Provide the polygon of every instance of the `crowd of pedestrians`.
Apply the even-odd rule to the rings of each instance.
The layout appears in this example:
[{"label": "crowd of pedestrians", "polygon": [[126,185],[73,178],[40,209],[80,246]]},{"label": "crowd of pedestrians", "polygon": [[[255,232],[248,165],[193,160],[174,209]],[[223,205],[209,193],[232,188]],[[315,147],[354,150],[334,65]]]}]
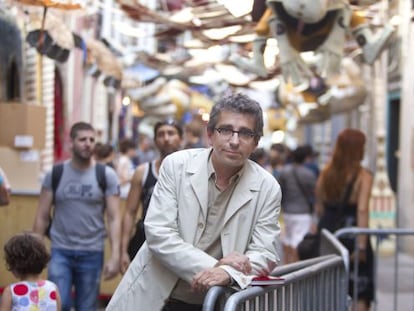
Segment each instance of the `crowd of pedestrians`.
[{"label": "crowd of pedestrians", "polygon": [[[112,279],[121,272],[123,276],[106,310],[136,310],[138,305],[144,310],[201,310],[205,292],[213,285],[235,285],[243,288],[248,285],[249,276],[267,274],[276,266],[301,260],[297,249],[306,234],[326,228],[332,231],[347,225],[368,227],[368,202],[372,185],[372,174],[360,165],[364,152],[365,135],[356,129],[346,129],[339,135],[330,162],[319,171],[318,154],[310,145],[301,145],[291,148],[282,143],[271,144],[270,148],[258,147],[263,131],[263,113],[258,103],[245,95],[233,94],[221,99],[213,106],[208,123],[201,123],[196,120],[184,125],[171,118],[155,123],[153,137],[140,136],[138,143],[129,138],[122,139],[116,149],[112,144],[96,141],[96,132],[90,123],[77,122],[70,129],[71,158],[53,167],[43,181],[32,231],[15,235],[4,247],[8,269],[20,280],[5,289],[0,306],[0,311],[9,311],[19,300],[13,299],[16,289],[25,286],[31,291],[47,290],[50,299],[37,304],[51,308],[38,310],[89,311],[96,310],[101,279]],[[373,297],[372,267],[373,255],[368,238],[363,236],[358,238],[362,276],[367,286],[361,290],[358,310],[367,310]],[[0,167],[0,185],[9,195],[10,185]],[[333,228],[326,224],[336,223],[337,215],[346,215],[349,223],[342,223]],[[107,236],[110,244],[110,257],[104,261],[104,242]],[[46,235],[50,240],[50,255],[41,240]],[[40,273],[47,267],[48,281],[40,279]],[[121,199],[125,199],[125,210],[120,209]],[[353,255],[349,241],[343,241]]]}]

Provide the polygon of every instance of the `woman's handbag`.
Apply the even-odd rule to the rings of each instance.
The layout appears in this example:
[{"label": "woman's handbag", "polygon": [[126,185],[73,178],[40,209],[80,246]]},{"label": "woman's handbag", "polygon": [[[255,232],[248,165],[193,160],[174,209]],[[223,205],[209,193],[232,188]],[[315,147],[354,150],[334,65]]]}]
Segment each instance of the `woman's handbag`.
[{"label": "woman's handbag", "polygon": [[[356,177],[355,175],[347,186],[344,193],[343,198],[336,205],[325,206],[325,211],[320,220],[318,226],[318,233],[308,233],[300,243],[297,247],[297,251],[300,259],[307,259],[319,256],[320,240],[320,232],[322,228],[328,229],[330,232],[334,232],[339,229],[353,224],[349,222],[348,218],[343,213],[343,207],[349,200]],[[354,241],[345,237],[340,240],[346,246],[353,245]],[[328,215],[328,212],[333,214],[333,216]],[[331,220],[335,218],[335,221]]]},{"label": "woman's handbag", "polygon": [[298,244],[297,248],[297,252],[300,259],[303,260],[313,258],[319,256],[320,240],[320,234],[319,232],[315,233],[310,233],[309,231],[304,237],[302,241]]}]

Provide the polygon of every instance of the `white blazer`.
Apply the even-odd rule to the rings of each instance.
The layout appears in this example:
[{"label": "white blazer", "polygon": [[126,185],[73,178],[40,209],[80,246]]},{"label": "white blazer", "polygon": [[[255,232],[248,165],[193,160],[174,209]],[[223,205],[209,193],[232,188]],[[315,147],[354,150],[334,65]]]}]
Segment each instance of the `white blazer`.
[{"label": "white blazer", "polygon": [[[200,238],[206,223],[208,200],[208,187],[207,164],[211,149],[186,149],[172,154],[163,160],[158,181],[154,190],[145,221],[146,241],[138,252],[121,281],[107,307],[107,311],[161,310],[179,278],[190,283],[194,275],[204,269],[213,267],[217,260],[194,246]],[[224,228],[220,236],[224,256],[233,251],[248,255],[254,274],[270,272],[280,259],[278,254],[280,229],[278,220],[280,211],[281,189],[273,176],[257,164],[249,160],[231,198],[224,219]],[[233,279],[243,288],[249,285],[246,276],[233,268],[226,266]]]}]

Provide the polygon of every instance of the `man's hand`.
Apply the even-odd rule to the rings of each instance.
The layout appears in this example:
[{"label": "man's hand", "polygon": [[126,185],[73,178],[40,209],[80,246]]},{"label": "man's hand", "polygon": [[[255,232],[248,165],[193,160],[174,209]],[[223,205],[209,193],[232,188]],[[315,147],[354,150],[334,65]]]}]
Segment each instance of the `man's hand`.
[{"label": "man's hand", "polygon": [[193,280],[191,285],[191,289],[195,292],[206,292],[210,288],[217,285],[222,286],[230,284],[231,278],[229,274],[223,269],[218,267],[213,267],[215,268],[210,268],[202,271],[196,274]]},{"label": "man's hand", "polygon": [[[359,249],[358,252],[358,262],[366,262],[367,258],[367,253],[366,249]],[[351,254],[350,259],[350,261],[353,262],[355,261],[356,253],[356,251],[355,251]]]},{"label": "man's hand", "polygon": [[116,277],[119,272],[119,260],[110,259],[104,266],[103,275],[104,280],[109,280],[115,277]]},{"label": "man's hand", "polygon": [[245,255],[235,252],[231,252],[226,256],[219,260],[215,266],[216,267],[217,267],[221,265],[226,265],[230,266],[239,271],[245,274],[250,274],[252,270],[252,269],[249,258]]},{"label": "man's hand", "polygon": [[316,223],[312,223],[310,229],[309,228],[309,233],[317,234],[318,232],[318,224]]}]

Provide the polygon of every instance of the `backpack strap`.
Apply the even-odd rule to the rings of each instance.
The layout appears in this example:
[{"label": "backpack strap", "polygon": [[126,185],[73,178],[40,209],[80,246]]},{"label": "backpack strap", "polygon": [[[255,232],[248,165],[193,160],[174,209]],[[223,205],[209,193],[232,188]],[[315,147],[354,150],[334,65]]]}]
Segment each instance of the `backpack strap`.
[{"label": "backpack strap", "polygon": [[59,184],[61,178],[63,173],[64,165],[63,163],[58,163],[60,164],[55,164],[52,168],[51,176],[52,182],[52,187],[53,199],[53,203],[55,200],[55,194]]},{"label": "backpack strap", "polygon": [[103,193],[104,194],[105,194],[107,186],[106,174],[105,173],[106,167],[107,166],[101,163],[96,163],[95,168],[96,176],[98,184]]},{"label": "backpack strap", "polygon": [[[64,163],[60,163],[53,165],[51,173],[51,182],[53,198],[52,199],[52,203],[54,206],[55,202],[55,194],[56,192],[62,176],[64,167]],[[46,229],[45,235],[50,238],[50,232],[55,209],[55,206],[52,213],[49,216],[49,223]]]}]

